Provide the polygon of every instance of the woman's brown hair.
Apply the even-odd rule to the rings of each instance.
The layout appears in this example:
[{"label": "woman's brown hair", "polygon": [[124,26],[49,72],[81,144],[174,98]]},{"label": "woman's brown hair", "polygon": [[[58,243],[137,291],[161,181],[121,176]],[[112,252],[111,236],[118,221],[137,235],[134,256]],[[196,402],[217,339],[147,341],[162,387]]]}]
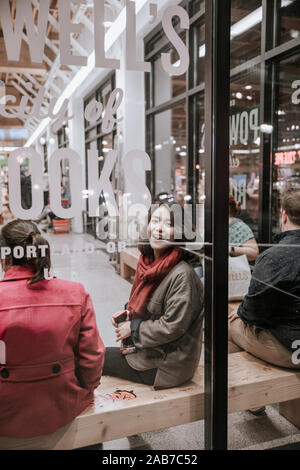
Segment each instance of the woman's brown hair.
[{"label": "woman's brown hair", "polygon": [[236,202],[233,196],[231,195],[229,195],[229,216],[231,217],[235,217],[239,214],[240,210],[240,204]]},{"label": "woman's brown hair", "polygon": [[[154,252],[150,244],[147,234],[147,228],[150,222],[151,218],[154,213],[159,207],[164,206],[168,209],[170,213],[170,217],[171,225],[174,229],[174,238],[175,246],[179,248],[183,251],[183,259],[194,262],[196,258],[194,253],[192,253],[185,249],[184,248],[185,243],[191,243],[195,241],[196,237],[195,230],[190,220],[187,225],[188,214],[186,214],[182,206],[179,204],[167,202],[159,202],[151,207],[148,214],[147,226],[144,227],[141,232],[139,241],[138,246],[139,251],[145,256],[154,257]],[[173,213],[177,211],[181,217],[181,222],[180,226],[175,227],[176,217]],[[193,233],[193,237],[187,239],[185,235],[187,227]],[[170,248],[172,245],[170,242]]]},{"label": "woman's brown hair", "polygon": [[[37,226],[33,222],[17,219],[15,219],[4,226],[1,231],[0,240],[0,245],[3,247],[9,247],[11,251],[10,257],[11,265],[25,266],[31,269],[34,273],[29,282],[29,286],[45,279],[43,270],[47,269],[49,271],[51,267],[50,252],[50,247],[48,242],[41,234]],[[25,255],[20,258],[14,256],[14,247],[22,247]],[[27,257],[27,247],[34,247],[35,249],[36,256]],[[45,247],[43,253],[41,247]]]}]

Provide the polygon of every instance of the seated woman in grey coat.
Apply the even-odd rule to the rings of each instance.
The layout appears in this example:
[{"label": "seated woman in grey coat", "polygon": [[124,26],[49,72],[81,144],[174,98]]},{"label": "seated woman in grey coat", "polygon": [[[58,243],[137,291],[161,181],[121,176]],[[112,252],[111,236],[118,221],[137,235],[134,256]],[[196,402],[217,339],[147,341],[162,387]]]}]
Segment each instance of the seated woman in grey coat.
[{"label": "seated woman in grey coat", "polygon": [[[134,346],[133,354],[123,354],[119,348],[106,348],[106,352],[103,375],[115,376],[141,383],[152,385],[156,388],[166,388],[178,386],[192,379],[199,363],[202,343],[203,309],[203,286],[192,266],[193,256],[185,250],[179,248],[177,240],[183,241],[182,226],[174,227],[174,214],[167,203],[162,203],[153,212],[147,228],[147,242],[139,245],[141,253],[126,313],[126,320],[118,324],[115,315],[112,321],[115,328],[118,341],[126,341],[130,336]],[[124,353],[128,352],[125,347]]]}]

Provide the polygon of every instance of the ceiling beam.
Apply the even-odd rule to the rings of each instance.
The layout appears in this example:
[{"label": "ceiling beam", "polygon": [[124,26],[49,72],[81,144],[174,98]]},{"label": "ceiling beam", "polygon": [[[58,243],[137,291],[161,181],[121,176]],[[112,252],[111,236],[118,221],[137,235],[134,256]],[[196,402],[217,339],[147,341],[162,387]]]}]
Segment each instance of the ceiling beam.
[{"label": "ceiling beam", "polygon": [[35,75],[45,75],[47,71],[46,72],[46,68],[43,67],[18,65],[3,65],[3,61],[0,66],[0,73],[17,73],[22,74],[29,73]]},{"label": "ceiling beam", "polygon": [[[81,45],[78,41],[71,36],[70,41],[71,39],[71,43],[77,51],[81,53],[82,55],[86,56],[89,54],[88,53]],[[58,32],[60,31],[60,27],[58,22],[50,13],[48,16],[48,20],[52,25]],[[38,8],[39,8],[39,4],[38,4],[37,0],[32,0],[34,5]]]},{"label": "ceiling beam", "polygon": [[[29,74],[25,74],[26,78],[30,80],[36,87],[38,89],[44,86],[44,84],[39,83],[36,79]],[[45,96],[52,100],[53,96],[47,89],[45,92]]]}]

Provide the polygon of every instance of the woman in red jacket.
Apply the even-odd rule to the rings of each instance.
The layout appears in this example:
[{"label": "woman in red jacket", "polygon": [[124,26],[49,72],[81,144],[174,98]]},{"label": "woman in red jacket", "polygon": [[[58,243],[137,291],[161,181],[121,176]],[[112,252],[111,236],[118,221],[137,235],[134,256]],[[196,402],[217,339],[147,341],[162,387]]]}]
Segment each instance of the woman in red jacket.
[{"label": "woman in red jacket", "polygon": [[81,284],[54,278],[50,280],[45,279],[46,274],[50,269],[50,250],[48,242],[41,235],[36,225],[30,221],[14,220],[3,228],[0,237],[1,264],[5,272],[4,278],[0,283],[0,343],[5,346],[5,353],[0,356],[0,436],[20,438],[32,437],[51,433],[70,422],[93,402],[93,390],[99,385],[104,361],[105,348],[97,330],[95,314],[91,299]]}]

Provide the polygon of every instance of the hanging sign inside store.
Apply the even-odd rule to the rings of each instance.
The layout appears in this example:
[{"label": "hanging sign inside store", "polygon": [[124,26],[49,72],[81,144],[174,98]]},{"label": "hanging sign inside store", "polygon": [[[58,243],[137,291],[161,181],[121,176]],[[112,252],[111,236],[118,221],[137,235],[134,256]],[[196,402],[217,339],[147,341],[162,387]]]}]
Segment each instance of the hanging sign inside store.
[{"label": "hanging sign inside store", "polygon": [[297,154],[299,159],[300,157],[300,150],[296,151],[275,152],[275,158],[274,165],[278,166],[279,165],[287,165],[294,164],[297,158]]},{"label": "hanging sign inside store", "polygon": [[[15,216],[22,219],[37,219],[43,209],[43,159],[33,147],[14,149],[8,160],[8,173],[9,205]],[[20,61],[23,30],[26,28],[31,63],[42,64],[46,44],[48,17],[51,0],[40,0],[36,27],[30,0],[17,0],[14,27],[12,19],[9,0],[0,0],[0,16],[6,53],[9,61]],[[94,51],[89,57],[72,55],[72,35],[81,33],[84,25],[71,22],[71,3],[86,4],[86,0],[58,0],[59,48],[61,65],[86,67],[92,59],[96,67],[113,70],[120,69],[120,59],[107,57],[111,32],[105,33],[104,20],[105,0],[93,0],[94,34]],[[67,219],[81,214],[82,194],[84,190],[82,186],[82,165],[80,156],[74,149],[64,148],[56,151],[49,157],[48,172],[51,210],[56,216]],[[46,90],[41,86],[35,99],[25,93],[18,107],[13,110],[8,107],[16,103],[16,98],[12,95],[5,95],[0,100],[0,114],[7,119],[25,119],[33,117],[40,121],[48,117],[54,132],[61,128],[64,121],[70,120],[74,116],[68,116],[69,99],[51,98],[46,114],[44,101]],[[103,193],[109,215],[113,217],[119,215],[118,206],[110,179],[117,157],[117,151],[111,150],[107,153],[100,177],[98,177],[99,157],[97,150],[88,150],[87,174],[88,186],[86,190],[89,201],[89,216],[96,216],[99,212],[99,197]],[[187,11],[179,5],[166,6],[162,14],[162,27],[166,37],[179,58],[176,63],[172,63],[172,52],[165,52],[161,54],[162,69],[171,76],[179,76],[187,72],[190,62],[189,51],[174,26],[174,18],[179,19],[178,25],[181,30],[189,30],[190,23]],[[146,213],[151,205],[151,195],[145,183],[145,172],[151,170],[151,161],[149,156],[144,150],[133,150],[122,157],[123,169],[128,182],[128,189],[140,204],[140,211]],[[138,3],[145,6],[146,2],[126,0],[123,27],[126,39],[125,69],[128,70],[151,73],[151,63],[137,60],[136,8]],[[105,108],[102,103],[94,100],[85,107],[84,118],[91,123],[96,122],[102,116],[101,133],[110,133],[115,124],[124,118],[117,115],[124,93],[121,88],[116,88],[111,94]],[[24,158],[28,158],[32,184],[32,206],[28,209],[22,208],[21,195],[20,168]],[[61,164],[63,160],[68,160],[70,179],[71,207],[63,208],[61,202]],[[148,6],[149,23],[153,23],[158,15],[158,4],[150,2]],[[28,113],[28,106],[29,101],[34,103]],[[2,202],[0,197],[0,211]]]}]

